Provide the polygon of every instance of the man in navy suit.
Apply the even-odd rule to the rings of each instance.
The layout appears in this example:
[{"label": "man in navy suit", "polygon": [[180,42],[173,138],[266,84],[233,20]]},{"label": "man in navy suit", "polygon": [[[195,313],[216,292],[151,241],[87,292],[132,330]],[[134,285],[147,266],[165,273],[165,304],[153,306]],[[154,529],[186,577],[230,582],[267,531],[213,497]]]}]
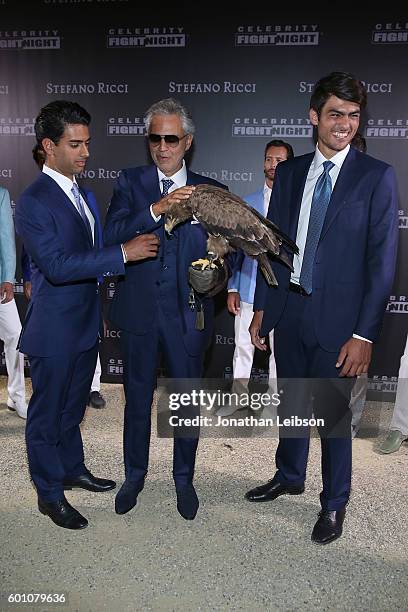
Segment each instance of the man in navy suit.
[{"label": "man in navy suit", "polygon": [[[322,509],[312,533],[314,543],[327,544],[340,536],[350,491],[351,475],[351,451],[349,394],[340,389],[341,382],[352,384],[356,376],[368,371],[373,343],[377,341],[383,316],[392,286],[396,259],[398,218],[396,181],[393,167],[349,147],[358,128],[361,111],[366,105],[366,92],[361,82],[349,73],[333,72],[316,83],[310,102],[309,120],[317,130],[316,152],[283,162],[277,168],[268,216],[299,245],[299,255],[293,259],[294,272],[277,263],[274,267],[279,286],[268,289],[259,273],[254,302],[254,314],[250,329],[253,342],[259,349],[265,350],[264,337],[273,327],[278,378],[320,379],[313,389],[315,414],[323,410],[327,426],[318,431],[321,435],[323,488],[320,498]],[[273,480],[246,493],[246,498],[253,502],[271,501],[283,494],[301,494],[304,490],[310,433],[307,429],[297,436],[293,431],[280,439],[276,455],[277,470]],[[282,401],[294,416],[304,408],[309,396],[305,396],[296,404],[296,394],[300,386],[293,382],[286,386]]]},{"label": "man in navy suit", "polygon": [[[116,513],[123,514],[135,507],[147,473],[151,422],[151,407],[155,385],[159,351],[164,355],[168,376],[174,378],[200,378],[204,353],[212,333],[213,305],[210,299],[203,299],[205,329],[196,329],[197,313],[189,307],[188,267],[191,263],[205,255],[207,235],[199,223],[193,220],[179,226],[170,238],[164,233],[163,215],[172,203],[189,197],[197,184],[206,183],[224,187],[215,181],[187,170],[184,157],[193,143],[194,125],[189,112],[176,100],[169,98],[153,104],[144,117],[150,153],[154,163],[150,165],[122,170],[116,185],[107,216],[103,242],[108,245],[123,241],[136,232],[154,231],[160,238],[159,258],[128,267],[125,275],[119,282],[109,317],[121,330],[121,344],[124,361],[124,384],[126,399],[124,422],[124,443],[125,481],[116,498],[115,507]],[[198,440],[194,438],[174,437],[173,474],[176,488],[178,512],[187,520],[195,519],[199,503],[193,484],[194,467]]]},{"label": "man in navy suit", "polygon": [[153,235],[135,236],[124,243],[100,249],[100,227],[97,210],[78,187],[75,176],[84,169],[88,157],[90,115],[75,102],[55,101],[42,108],[35,122],[36,139],[47,155],[42,172],[18,199],[16,210],[16,226],[31,261],[32,293],[20,340],[20,350],[29,356],[33,393],[29,404],[26,431],[27,449],[30,473],[38,494],[38,506],[41,513],[47,515],[60,527],[79,530],[87,526],[87,519],[68,503],[64,495],[65,489],[80,488],[97,492],[106,491],[116,487],[113,481],[94,477],[85,466],[80,426],[85,410],[98,350],[98,339],[103,337],[97,278],[107,272],[119,274],[124,272],[126,262],[156,256],[159,240]]}]

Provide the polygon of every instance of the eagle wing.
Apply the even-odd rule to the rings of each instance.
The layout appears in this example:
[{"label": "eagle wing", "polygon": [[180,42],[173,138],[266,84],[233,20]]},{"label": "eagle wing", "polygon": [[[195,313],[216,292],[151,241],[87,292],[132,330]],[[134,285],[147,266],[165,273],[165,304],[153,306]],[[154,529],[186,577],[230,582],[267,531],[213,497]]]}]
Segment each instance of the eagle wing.
[{"label": "eagle wing", "polygon": [[196,219],[201,223],[208,233],[214,236],[222,236],[229,244],[232,249],[241,249],[247,255],[258,260],[262,270],[269,284],[277,284],[267,257],[268,253],[277,258],[292,269],[292,265],[287,254],[282,247],[283,243],[289,251],[298,252],[297,245],[275,225],[264,217],[235,194],[211,185],[203,184],[197,186],[189,199],[189,203]]}]

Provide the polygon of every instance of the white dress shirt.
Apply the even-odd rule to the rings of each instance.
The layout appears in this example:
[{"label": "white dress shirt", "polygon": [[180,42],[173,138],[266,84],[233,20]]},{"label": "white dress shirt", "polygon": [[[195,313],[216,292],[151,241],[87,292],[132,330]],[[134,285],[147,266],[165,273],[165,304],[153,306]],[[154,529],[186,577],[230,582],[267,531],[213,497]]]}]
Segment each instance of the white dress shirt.
[{"label": "white dress shirt", "polygon": [[[73,181],[67,177],[60,173],[43,164],[42,172],[48,175],[55,181],[68,197],[80,215],[80,212],[76,203],[72,190],[73,183],[77,181]],[[95,221],[93,216],[84,198],[80,195],[83,206],[91,228],[92,236],[94,242],[94,231]]]},{"label": "white dress shirt", "polygon": [[[170,193],[177,189],[186,185],[187,181],[187,171],[184,159],[183,160],[181,169],[171,176],[167,176],[157,167],[158,178],[161,194],[163,190],[163,185],[162,180],[172,180],[174,184],[169,188],[168,193]],[[150,207],[150,211],[153,218],[155,222],[159,221],[161,216],[155,216],[152,210],[153,203]]]}]

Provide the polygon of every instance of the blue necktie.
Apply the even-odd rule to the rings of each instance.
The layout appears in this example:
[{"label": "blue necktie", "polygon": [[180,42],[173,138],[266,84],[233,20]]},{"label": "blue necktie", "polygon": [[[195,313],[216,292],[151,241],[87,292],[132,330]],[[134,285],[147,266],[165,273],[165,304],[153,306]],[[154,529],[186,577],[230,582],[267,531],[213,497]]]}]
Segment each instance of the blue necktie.
[{"label": "blue necktie", "polygon": [[86,214],[79,190],[78,185],[74,182],[71,190],[74,196],[75,201],[77,205],[77,209],[85,225],[87,231],[92,243],[93,243],[92,232],[89,220]]},{"label": "blue necktie", "polygon": [[307,235],[300,277],[299,281],[302,288],[309,294],[312,292],[313,268],[316,252],[324,221],[332,192],[332,183],[329,171],[335,165],[330,160],[323,163],[324,170],[317,180],[313,194],[310,213]]},{"label": "blue necktie", "polygon": [[161,181],[163,186],[162,197],[164,197],[168,195],[170,189],[174,183],[171,179],[162,179]]}]

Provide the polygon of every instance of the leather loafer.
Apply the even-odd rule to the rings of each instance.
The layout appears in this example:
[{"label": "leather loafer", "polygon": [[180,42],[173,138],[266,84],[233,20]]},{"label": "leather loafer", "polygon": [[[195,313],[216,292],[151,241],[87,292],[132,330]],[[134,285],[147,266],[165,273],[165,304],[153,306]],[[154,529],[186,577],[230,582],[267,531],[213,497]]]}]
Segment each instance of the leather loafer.
[{"label": "leather loafer", "polygon": [[137,481],[133,481],[125,480],[125,481],[118,492],[115,499],[115,512],[118,514],[124,514],[128,512],[136,506],[138,494],[141,492],[144,486],[144,482]]},{"label": "leather loafer", "polygon": [[194,487],[191,483],[187,485],[176,489],[177,499],[177,509],[179,513],[184,519],[189,520],[193,520],[197,513],[199,506],[199,500]]},{"label": "leather loafer", "polygon": [[105,408],[106,404],[106,402],[104,398],[99,391],[91,391],[89,395],[88,402],[87,404],[92,407],[97,409],[101,409]]},{"label": "leather loafer", "polygon": [[382,445],[379,449],[381,453],[386,454],[390,454],[394,452],[398,451],[402,444],[408,437],[404,435],[400,431],[396,430],[391,430],[388,434]]},{"label": "leather loafer", "polygon": [[257,487],[249,491],[245,494],[245,498],[249,501],[254,502],[262,502],[271,501],[284,494],[297,495],[304,493],[304,486],[292,486],[283,484],[279,482],[274,478],[265,484]]},{"label": "leather loafer", "polygon": [[90,472],[87,472],[78,476],[70,478],[65,478],[63,484],[64,490],[70,490],[76,488],[84,489],[89,491],[96,492],[101,492],[108,491],[116,487],[116,483],[111,480],[99,478],[94,477]]},{"label": "leather loafer", "polygon": [[339,538],[342,534],[342,528],[346,510],[345,509],[334,511],[320,511],[318,520],[315,525],[311,537],[312,541],[317,544],[327,544]]},{"label": "leather loafer", "polygon": [[73,530],[78,530],[87,527],[88,523],[87,519],[81,515],[78,511],[69,504],[65,497],[54,502],[47,502],[38,497],[38,508],[41,513],[50,517],[53,522],[60,527]]}]

